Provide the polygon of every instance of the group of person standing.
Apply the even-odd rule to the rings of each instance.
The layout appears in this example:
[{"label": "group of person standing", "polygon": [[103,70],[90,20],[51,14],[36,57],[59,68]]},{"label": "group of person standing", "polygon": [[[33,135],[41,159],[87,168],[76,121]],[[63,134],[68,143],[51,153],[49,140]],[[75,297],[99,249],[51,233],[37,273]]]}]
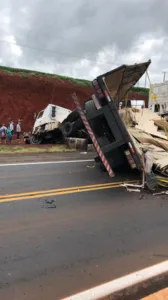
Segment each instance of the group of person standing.
[{"label": "group of person standing", "polygon": [[[4,123],[0,128],[0,133],[1,143],[6,142],[7,139],[8,144],[11,144],[13,135],[15,131],[15,126],[13,121],[10,121],[9,125],[7,128]],[[21,125],[19,120],[16,126],[16,137],[18,141],[20,139],[21,129]]]}]

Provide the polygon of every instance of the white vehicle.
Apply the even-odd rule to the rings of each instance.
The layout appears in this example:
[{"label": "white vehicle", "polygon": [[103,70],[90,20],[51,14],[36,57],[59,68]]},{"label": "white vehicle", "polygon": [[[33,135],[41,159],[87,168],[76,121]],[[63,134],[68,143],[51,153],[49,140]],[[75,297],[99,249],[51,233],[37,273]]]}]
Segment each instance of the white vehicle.
[{"label": "white vehicle", "polygon": [[133,108],[142,109],[140,108],[145,107],[145,101],[143,100],[131,100],[131,107]]},{"label": "white vehicle", "polygon": [[167,112],[168,112],[168,81],[165,81],[165,82],[154,84],[151,86],[150,91],[148,108],[154,112],[158,113],[163,114]]},{"label": "white vehicle", "polygon": [[39,112],[37,116],[34,124],[30,142],[34,144],[39,144],[45,141],[51,141],[56,142],[58,138],[59,140],[60,138],[61,132],[60,128],[62,123],[68,116],[71,112],[71,110],[58,106],[51,104],[49,104],[45,109]]}]

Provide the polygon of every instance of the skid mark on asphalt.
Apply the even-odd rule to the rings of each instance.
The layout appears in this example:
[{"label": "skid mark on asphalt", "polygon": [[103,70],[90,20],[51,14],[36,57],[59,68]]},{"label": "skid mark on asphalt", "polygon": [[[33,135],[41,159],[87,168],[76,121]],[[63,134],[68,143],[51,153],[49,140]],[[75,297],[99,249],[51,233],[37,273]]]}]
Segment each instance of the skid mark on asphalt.
[{"label": "skid mark on asphalt", "polygon": [[0,203],[8,202],[13,201],[18,201],[30,199],[34,199],[38,198],[55,196],[60,195],[65,195],[69,194],[86,192],[93,191],[109,189],[116,188],[120,188],[122,183],[137,183],[137,181],[126,181],[124,182],[116,182],[101,184],[89,185],[83,186],[79,186],[64,188],[50,190],[36,191],[24,193],[11,194],[5,195],[1,195],[0,198]]}]

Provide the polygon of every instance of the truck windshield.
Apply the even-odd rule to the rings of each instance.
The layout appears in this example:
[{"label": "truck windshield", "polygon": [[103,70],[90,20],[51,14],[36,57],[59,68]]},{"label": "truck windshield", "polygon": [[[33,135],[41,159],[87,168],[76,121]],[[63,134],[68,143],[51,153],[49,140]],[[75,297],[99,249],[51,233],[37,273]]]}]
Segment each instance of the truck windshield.
[{"label": "truck windshield", "polygon": [[40,112],[39,113],[37,117],[37,119],[41,118],[43,116],[44,110]]}]

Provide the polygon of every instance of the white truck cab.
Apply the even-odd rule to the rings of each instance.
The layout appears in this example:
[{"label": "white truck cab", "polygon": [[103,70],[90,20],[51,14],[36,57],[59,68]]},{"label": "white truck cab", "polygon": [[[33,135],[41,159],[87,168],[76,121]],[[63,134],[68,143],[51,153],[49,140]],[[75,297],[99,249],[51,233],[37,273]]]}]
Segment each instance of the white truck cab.
[{"label": "white truck cab", "polygon": [[60,134],[59,136],[58,132],[62,132],[60,128],[62,123],[68,116],[71,112],[71,110],[52,104],[48,104],[48,106],[43,110],[39,112],[35,120],[35,121],[31,135],[30,135],[26,133],[24,137],[26,143],[39,144],[40,144],[47,141],[48,142],[50,141],[55,142],[60,139]]},{"label": "white truck cab", "polygon": [[35,121],[33,129],[33,133],[38,128],[44,125],[50,124],[54,123],[57,127],[57,124],[62,123],[67,116],[71,113],[71,110],[58,106],[51,104],[49,104],[45,109],[39,112]]}]

